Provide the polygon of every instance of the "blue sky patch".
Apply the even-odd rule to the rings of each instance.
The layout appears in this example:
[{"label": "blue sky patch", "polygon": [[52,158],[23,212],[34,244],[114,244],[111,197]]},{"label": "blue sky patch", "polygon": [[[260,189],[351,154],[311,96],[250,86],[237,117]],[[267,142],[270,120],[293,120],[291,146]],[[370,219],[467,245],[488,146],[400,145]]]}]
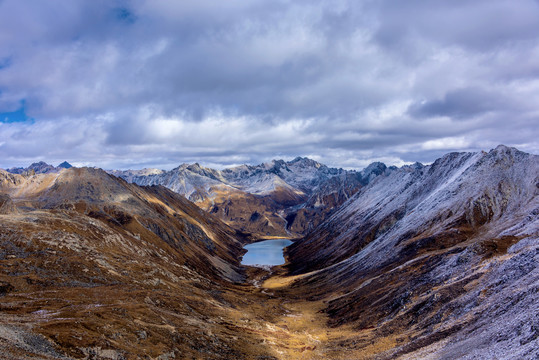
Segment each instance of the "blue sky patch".
[{"label": "blue sky patch", "polygon": [[0,58],[0,70],[5,69],[3,68],[7,68],[12,65],[12,61],[11,57],[3,57],[5,58]]},{"label": "blue sky patch", "polygon": [[121,22],[128,24],[132,24],[136,22],[136,17],[129,9],[122,7],[118,8],[115,8],[113,11],[116,19]]},{"label": "blue sky patch", "polygon": [[29,118],[26,113],[25,107],[25,103],[26,102],[22,101],[21,106],[18,110],[9,112],[0,112],[0,122],[3,123],[9,123],[22,122],[31,121],[34,119]]}]

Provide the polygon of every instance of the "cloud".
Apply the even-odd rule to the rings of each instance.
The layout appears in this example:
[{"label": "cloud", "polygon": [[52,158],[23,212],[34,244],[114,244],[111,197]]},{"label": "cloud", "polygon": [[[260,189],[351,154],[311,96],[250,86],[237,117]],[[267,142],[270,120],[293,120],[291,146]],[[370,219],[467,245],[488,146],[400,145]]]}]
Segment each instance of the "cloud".
[{"label": "cloud", "polygon": [[414,39],[422,39],[435,45],[463,47],[467,50],[478,51],[486,51],[505,47],[512,43],[521,41],[534,40],[539,29],[539,25],[536,19],[538,11],[538,3],[533,0],[499,0],[455,1],[435,0],[427,2],[415,0],[400,3],[388,0],[376,2],[374,15],[379,19],[380,26],[376,29],[376,37],[382,44],[393,47],[407,47],[413,43]]},{"label": "cloud", "polygon": [[173,2],[161,0],[31,1],[3,0],[0,9],[0,114],[16,111],[24,100],[24,113],[35,121],[0,125],[0,166],[6,167],[40,159],[56,162],[66,160],[106,167],[160,166],[170,168],[188,160],[223,166],[243,162],[255,163],[277,157],[292,158],[298,155],[311,155],[336,166],[361,166],[376,158],[397,164],[416,161],[430,162],[445,151],[482,149],[502,143],[523,146],[526,151],[539,152],[537,123],[539,98],[539,47],[538,2],[530,0],[428,1],[353,1],[349,0],[249,1],[234,0],[217,3],[207,0]]},{"label": "cloud", "polygon": [[469,141],[463,137],[446,137],[448,138],[443,138],[432,140],[427,141],[422,144],[422,148],[426,150],[446,150],[458,148],[465,148],[470,145]]},{"label": "cloud", "polygon": [[517,110],[511,100],[511,96],[505,96],[495,92],[480,88],[472,88],[468,87],[454,90],[449,92],[441,99],[430,100],[412,104],[409,109],[409,113],[413,116],[419,118],[440,117],[445,116],[457,120],[465,120],[487,113],[502,110]]}]

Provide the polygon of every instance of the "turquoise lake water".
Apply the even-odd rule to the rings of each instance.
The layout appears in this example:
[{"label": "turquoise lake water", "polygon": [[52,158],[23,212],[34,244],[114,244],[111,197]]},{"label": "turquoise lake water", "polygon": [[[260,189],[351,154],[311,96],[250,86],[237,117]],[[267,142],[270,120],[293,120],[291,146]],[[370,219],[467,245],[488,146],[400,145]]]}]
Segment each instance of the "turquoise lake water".
[{"label": "turquoise lake water", "polygon": [[242,265],[280,265],[284,264],[283,249],[293,243],[292,241],[285,239],[278,239],[274,240],[266,240],[247,245],[244,248],[249,251],[243,256]]}]

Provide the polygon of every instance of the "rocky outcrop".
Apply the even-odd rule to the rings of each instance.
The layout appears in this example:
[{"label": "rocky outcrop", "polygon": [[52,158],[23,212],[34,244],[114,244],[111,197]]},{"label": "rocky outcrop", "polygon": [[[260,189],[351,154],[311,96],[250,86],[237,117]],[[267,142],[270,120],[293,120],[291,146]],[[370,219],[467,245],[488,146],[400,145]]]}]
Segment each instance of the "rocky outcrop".
[{"label": "rocky outcrop", "polygon": [[14,188],[12,187],[22,184],[25,180],[23,179],[25,178],[20,175],[13,174],[6,171],[0,169],[0,190],[4,189],[5,188]]},{"label": "rocky outcrop", "polygon": [[5,194],[0,194],[0,215],[12,214],[13,213],[17,212],[17,209],[12,200],[10,196]]}]

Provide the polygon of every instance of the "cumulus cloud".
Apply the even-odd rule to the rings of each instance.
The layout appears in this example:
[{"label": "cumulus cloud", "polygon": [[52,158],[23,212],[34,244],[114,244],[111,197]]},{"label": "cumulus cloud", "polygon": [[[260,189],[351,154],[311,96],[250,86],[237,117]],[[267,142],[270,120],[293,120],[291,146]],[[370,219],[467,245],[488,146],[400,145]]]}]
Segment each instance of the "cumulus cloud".
[{"label": "cumulus cloud", "polygon": [[23,102],[25,115],[32,121],[0,122],[0,166],[6,167],[43,159],[54,163],[66,159],[75,163],[112,168],[152,166],[167,168],[193,161],[220,167],[244,162],[255,163],[279,157],[311,156],[331,165],[353,168],[381,159],[393,165],[416,161],[431,162],[446,151],[487,149],[501,143],[518,146],[527,151],[539,153],[537,122],[539,114],[539,37],[539,2],[531,0],[427,1],[354,1],[350,0],[248,1],[232,0],[218,3],[207,0],[173,2],[161,0],[50,0],[0,1],[0,114],[16,112]]}]

